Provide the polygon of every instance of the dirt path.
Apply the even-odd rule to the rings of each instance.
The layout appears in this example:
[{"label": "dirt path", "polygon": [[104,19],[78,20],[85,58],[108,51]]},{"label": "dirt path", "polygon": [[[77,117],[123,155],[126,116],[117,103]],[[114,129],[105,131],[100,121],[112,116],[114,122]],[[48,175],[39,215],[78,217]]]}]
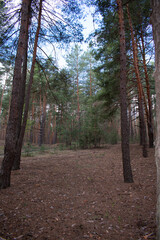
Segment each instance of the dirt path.
[{"label": "dirt path", "polygon": [[65,151],[50,155],[44,155],[37,157],[23,158],[21,168],[21,170],[12,172],[12,187],[0,191],[0,237],[13,240],[19,239],[46,240],[80,240],[85,239],[108,240],[126,240],[155,239],[155,217],[156,195],[156,171],[154,159],[154,150],[149,149],[149,157],[145,159],[141,157],[141,148],[137,145],[131,145],[131,155],[134,180],[134,184],[124,184],[123,181],[121,156],[120,145],[115,145],[100,149],[71,151]]}]

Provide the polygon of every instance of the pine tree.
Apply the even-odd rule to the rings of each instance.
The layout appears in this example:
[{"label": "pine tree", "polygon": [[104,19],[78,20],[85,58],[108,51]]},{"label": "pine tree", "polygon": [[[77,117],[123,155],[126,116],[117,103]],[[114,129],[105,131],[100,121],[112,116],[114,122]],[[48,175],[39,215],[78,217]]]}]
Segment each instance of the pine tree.
[{"label": "pine tree", "polygon": [[121,66],[120,75],[120,87],[121,107],[121,138],[122,144],[121,142],[122,151],[123,171],[124,178],[124,182],[133,182],[132,170],[131,169],[130,159],[129,140],[129,126],[127,112],[127,92],[126,88],[127,84],[127,74],[126,63],[127,65],[126,56],[125,36],[124,22],[123,11],[122,2],[121,0],[117,0],[118,9],[119,21],[119,25],[120,45],[120,62]]},{"label": "pine tree", "polygon": [[26,64],[27,60],[28,40],[28,31],[29,25],[30,11],[31,1],[27,0],[23,0],[22,5],[21,27],[20,32],[18,45],[16,58],[15,65],[13,81],[12,96],[10,110],[9,118],[7,127],[5,143],[4,158],[2,164],[0,179],[0,186],[1,188],[5,188],[10,186],[10,181],[11,171],[14,159],[16,148],[16,146],[18,139],[21,123],[23,107],[24,97],[24,86],[26,73],[27,69]]}]

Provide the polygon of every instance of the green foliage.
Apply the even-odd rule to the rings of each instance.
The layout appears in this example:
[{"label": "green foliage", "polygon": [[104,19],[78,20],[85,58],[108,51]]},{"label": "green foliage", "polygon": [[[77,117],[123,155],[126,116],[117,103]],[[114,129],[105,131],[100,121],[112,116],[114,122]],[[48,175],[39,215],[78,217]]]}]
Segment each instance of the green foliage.
[{"label": "green foliage", "polygon": [[31,157],[35,155],[44,154],[50,152],[48,153],[52,153],[53,149],[54,148],[47,146],[49,145],[43,145],[39,146],[32,144],[29,142],[28,142],[23,146],[23,150],[22,152],[25,157]]},{"label": "green foliage", "polygon": [[100,146],[101,134],[101,132],[99,128],[93,128],[89,126],[83,126],[83,129],[82,127],[81,132],[78,140],[79,142],[79,147],[83,149],[89,148],[94,146],[95,147]]},{"label": "green foliage", "polygon": [[44,147],[46,146],[42,145],[40,147],[40,153],[43,153],[41,154],[45,153],[46,148]]},{"label": "green foliage", "polygon": [[29,142],[24,146],[23,150],[24,148],[24,156],[28,157],[32,157],[33,155],[32,150],[33,152],[33,150],[32,146],[30,142]]},{"label": "green foliage", "polygon": [[100,144],[102,133],[99,123],[99,119],[100,119],[98,106],[94,105],[94,104],[93,100],[89,100],[87,104],[87,108],[85,109],[84,113],[80,122],[80,129],[79,140],[78,138],[80,148],[87,148],[100,146]]},{"label": "green foliage", "polygon": [[118,143],[119,138],[117,129],[113,128],[112,129],[108,130],[110,129],[107,129],[105,135],[104,133],[104,137],[105,143],[112,144],[113,144],[113,145]]},{"label": "green foliage", "polygon": [[19,10],[21,9],[16,10],[16,9],[13,5],[13,1],[11,0],[5,1],[1,0],[0,3],[0,61],[3,63],[8,61],[13,64],[13,63],[15,56],[15,49],[17,45],[17,31],[16,27],[19,20]]}]

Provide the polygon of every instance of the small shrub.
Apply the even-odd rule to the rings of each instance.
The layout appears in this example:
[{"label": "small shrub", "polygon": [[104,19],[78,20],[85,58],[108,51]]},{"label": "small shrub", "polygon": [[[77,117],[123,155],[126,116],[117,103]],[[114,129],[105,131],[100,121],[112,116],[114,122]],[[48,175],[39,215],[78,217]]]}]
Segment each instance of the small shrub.
[{"label": "small shrub", "polygon": [[111,144],[113,145],[118,143],[118,139],[119,139],[118,133],[116,129],[111,129],[113,130],[106,131],[106,133],[104,135],[104,139],[106,143]]},{"label": "small shrub", "polygon": [[44,145],[41,145],[40,148],[40,153],[44,153],[46,150]]},{"label": "small shrub", "polygon": [[30,142],[28,142],[24,147],[24,155],[27,157],[32,157],[33,156],[32,151],[32,146]]}]

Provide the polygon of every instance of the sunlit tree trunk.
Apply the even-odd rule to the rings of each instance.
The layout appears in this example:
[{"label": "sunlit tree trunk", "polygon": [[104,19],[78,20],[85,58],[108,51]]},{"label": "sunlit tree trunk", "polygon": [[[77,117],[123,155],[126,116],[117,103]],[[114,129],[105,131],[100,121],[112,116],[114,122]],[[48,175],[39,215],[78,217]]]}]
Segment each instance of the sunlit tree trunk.
[{"label": "sunlit tree trunk", "polygon": [[14,74],[13,79],[12,94],[10,110],[9,118],[7,126],[5,142],[4,157],[2,163],[0,179],[0,188],[6,188],[10,186],[10,181],[11,171],[15,157],[17,144],[21,126],[22,114],[23,110],[24,94],[26,70],[27,70],[26,64],[27,60],[28,38],[28,33],[30,13],[31,0],[22,0],[21,19],[21,23],[20,32],[17,51],[15,62]]},{"label": "sunlit tree trunk", "polygon": [[[130,14],[128,4],[127,5],[127,11],[129,22],[131,33],[132,44],[133,52],[133,56],[135,72],[137,81],[138,95],[139,95],[138,99],[139,101],[139,113],[140,123],[142,138],[143,152],[143,156],[146,157],[147,157],[147,152],[146,135],[146,131],[145,122],[143,106],[143,91],[141,81],[139,69],[138,63],[138,59],[137,46],[135,41],[134,36],[133,28]],[[144,100],[145,102],[145,99]]]},{"label": "sunlit tree trunk", "polygon": [[151,0],[152,8],[152,14],[151,18],[153,30],[153,35],[155,46],[155,72],[154,74],[155,80],[156,102],[156,140],[155,153],[155,157],[157,169],[157,240],[160,240],[160,1],[158,0]]},{"label": "sunlit tree trunk", "polygon": [[117,0],[118,9],[119,21],[119,26],[120,46],[120,68],[121,66],[120,75],[120,88],[121,108],[121,141],[123,166],[123,168],[124,182],[128,182],[129,183],[133,182],[132,169],[131,171],[130,157],[129,138],[129,125],[127,111],[127,93],[126,89],[127,85],[127,80],[126,61],[126,51],[125,36],[124,19],[123,14],[122,1],[121,0]]}]

